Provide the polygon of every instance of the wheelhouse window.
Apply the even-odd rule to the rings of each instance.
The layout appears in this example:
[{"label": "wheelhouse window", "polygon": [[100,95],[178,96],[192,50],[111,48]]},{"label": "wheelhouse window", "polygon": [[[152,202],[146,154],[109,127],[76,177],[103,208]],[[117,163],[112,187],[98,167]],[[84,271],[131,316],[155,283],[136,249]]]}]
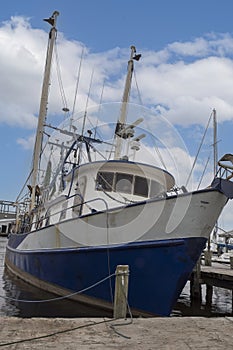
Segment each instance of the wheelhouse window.
[{"label": "wheelhouse window", "polygon": [[133,175],[128,174],[124,173],[116,173],[116,184],[115,188],[116,192],[131,193],[132,193],[132,187],[133,179]]},{"label": "wheelhouse window", "polygon": [[97,174],[96,185],[96,189],[99,190],[108,191],[112,191],[113,187],[113,185],[114,173],[110,172],[100,172]]},{"label": "wheelhouse window", "polygon": [[147,199],[149,195],[150,198],[157,196],[165,191],[164,186],[157,181],[140,176],[126,173],[102,172],[98,172],[96,179],[96,190],[101,191],[114,192],[118,192],[132,194],[136,196],[147,197]]},{"label": "wheelhouse window", "polygon": [[7,225],[4,225],[0,226],[0,232],[5,233],[7,232]]},{"label": "wheelhouse window", "polygon": [[150,192],[150,196],[151,198],[156,196],[164,191],[164,189],[162,185],[158,182],[153,180],[151,180]]},{"label": "wheelhouse window", "polygon": [[146,178],[138,176],[135,176],[134,191],[134,195],[136,195],[146,197],[148,196],[148,182]]}]

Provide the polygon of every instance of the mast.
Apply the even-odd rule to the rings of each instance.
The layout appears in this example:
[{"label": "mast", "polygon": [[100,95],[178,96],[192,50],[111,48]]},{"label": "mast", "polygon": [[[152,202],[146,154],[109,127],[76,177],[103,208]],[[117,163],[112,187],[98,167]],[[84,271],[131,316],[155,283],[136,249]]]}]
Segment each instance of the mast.
[{"label": "mast", "polygon": [[43,140],[43,131],[47,112],[47,108],[49,87],[51,66],[54,44],[56,37],[56,31],[57,33],[56,25],[57,17],[60,13],[56,10],[49,19],[43,19],[48,22],[52,27],[49,34],[48,44],[47,49],[47,53],[45,66],[43,83],[41,95],[40,105],[37,128],[36,137],[34,148],[33,159],[32,175],[31,194],[31,202],[30,207],[31,211],[35,206],[36,198],[37,176],[38,177],[39,166],[41,153]]},{"label": "mast", "polygon": [[[213,144],[214,162],[214,176],[216,176],[217,170],[217,133],[217,128],[216,113],[216,109],[213,109]],[[213,239],[216,240],[217,234],[218,229],[217,228],[218,226],[218,222],[216,221],[213,232]],[[210,252],[211,244],[211,237],[208,238],[207,246],[208,252]]]},{"label": "mast", "polygon": [[[218,159],[217,140],[217,123],[216,110],[214,107],[213,112],[213,144],[214,162],[214,176],[216,176],[217,172]],[[216,241],[217,239],[218,225],[218,221],[216,221],[213,232],[213,237]]]},{"label": "mast", "polygon": [[126,79],[124,91],[122,100],[121,111],[120,116],[117,123],[115,133],[116,144],[115,155],[114,159],[119,159],[121,154],[122,144],[122,139],[123,137],[121,131],[125,128],[127,109],[127,105],[129,98],[132,79],[132,76],[134,68],[134,63],[133,61],[134,59],[138,61],[140,59],[141,55],[136,55],[136,50],[135,46],[131,46],[131,52],[130,59],[128,62],[128,66]]},{"label": "mast", "polygon": [[213,141],[214,157],[214,176],[216,175],[217,171],[218,152],[217,151],[217,124],[216,113],[216,109],[213,109]]}]

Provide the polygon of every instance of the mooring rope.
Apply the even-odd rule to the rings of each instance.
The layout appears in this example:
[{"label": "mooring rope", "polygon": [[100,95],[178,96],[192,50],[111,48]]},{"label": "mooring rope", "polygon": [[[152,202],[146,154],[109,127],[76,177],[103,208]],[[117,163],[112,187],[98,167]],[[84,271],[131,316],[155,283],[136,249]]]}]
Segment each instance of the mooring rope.
[{"label": "mooring rope", "polygon": [[108,276],[93,284],[79,291],[78,291],[68,294],[64,296],[47,299],[41,300],[33,300],[17,299],[10,297],[0,295],[0,298],[17,302],[32,303],[42,303],[61,300],[68,298],[70,298],[75,295],[80,294],[89,290],[93,288],[111,278],[114,276],[118,275],[122,275],[120,274],[112,273],[114,274],[108,275]]},{"label": "mooring rope", "polygon": [[[10,342],[0,343],[0,347],[8,346],[21,343],[28,342],[35,340],[43,339],[48,338],[55,335],[62,334],[83,328],[86,328],[92,326],[98,325],[104,323],[108,323],[119,320],[116,318],[112,318],[114,319],[99,321],[101,322],[95,322],[89,323],[85,325],[81,325],[63,330],[58,331],[43,335],[29,338],[26,338]],[[64,299],[74,295],[79,294],[92,288],[115,276],[125,275],[123,273],[114,273],[88,287],[77,292],[68,295],[63,297],[54,298],[45,300],[35,300],[33,301],[16,299],[8,297],[0,296],[2,298],[15,301],[28,303],[29,302],[47,302]],[[125,317],[125,322],[117,323],[110,323],[110,327],[116,334],[130,340],[131,337],[123,334],[116,329],[116,327],[121,326],[125,326],[133,323],[133,318],[131,310],[128,301],[127,297],[123,291],[127,306],[128,312],[130,317],[128,321]]]}]

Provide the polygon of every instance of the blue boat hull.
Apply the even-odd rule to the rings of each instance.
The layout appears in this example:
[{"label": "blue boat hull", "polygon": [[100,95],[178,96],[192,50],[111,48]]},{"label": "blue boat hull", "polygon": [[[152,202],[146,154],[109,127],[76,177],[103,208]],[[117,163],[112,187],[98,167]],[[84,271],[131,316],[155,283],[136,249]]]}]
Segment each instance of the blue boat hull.
[{"label": "blue boat hull", "polygon": [[[7,266],[20,277],[34,284],[40,285],[40,281],[47,284],[45,289],[53,291],[58,287],[70,293],[79,291],[92,285],[115,272],[117,265],[129,265],[130,272],[128,301],[130,306],[136,313],[169,316],[199,257],[206,243],[206,238],[177,239],[160,241],[151,241],[140,243],[136,242],[118,246],[86,248],[58,249],[34,251],[22,251],[15,249],[24,235],[11,235],[7,247],[5,261]],[[112,291],[114,291],[114,277],[99,284],[85,292],[85,296],[92,298],[98,305],[98,300],[106,302],[112,305]]]}]

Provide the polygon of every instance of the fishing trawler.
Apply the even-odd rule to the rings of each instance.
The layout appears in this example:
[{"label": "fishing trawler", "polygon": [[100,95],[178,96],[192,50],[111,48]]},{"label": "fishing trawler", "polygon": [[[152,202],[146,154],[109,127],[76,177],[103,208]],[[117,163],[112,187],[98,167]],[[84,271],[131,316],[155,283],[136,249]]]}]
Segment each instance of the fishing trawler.
[{"label": "fishing trawler", "polygon": [[146,135],[135,136],[135,129],[142,121],[142,117],[129,124],[127,117],[130,89],[135,60],[141,58],[136,52],[136,48],[132,46],[119,118],[114,127],[114,137],[111,144],[111,157],[100,159],[97,146],[105,144],[94,131],[85,129],[85,117],[79,134],[73,124],[66,128],[52,127],[66,139],[60,143],[60,158],[55,176],[51,177],[51,161],[48,162],[43,184],[38,183],[38,178],[47,104],[51,61],[56,32],[57,11],[48,21],[52,27],[50,32],[38,124],[33,159],[33,167],[30,186],[30,208],[17,224],[17,232],[10,234],[6,249],[5,262],[8,269],[22,279],[40,288],[61,296],[68,296],[86,303],[108,309],[113,308],[114,275],[117,265],[129,265],[129,280],[128,305],[134,315],[152,315],[169,316],[177,300],[193,269],[222,210],[229,198],[233,198],[233,187],[227,167],[221,168],[209,188],[189,192],[184,188],[176,188],[174,176],[165,169],[130,158],[129,149],[134,155]]}]

